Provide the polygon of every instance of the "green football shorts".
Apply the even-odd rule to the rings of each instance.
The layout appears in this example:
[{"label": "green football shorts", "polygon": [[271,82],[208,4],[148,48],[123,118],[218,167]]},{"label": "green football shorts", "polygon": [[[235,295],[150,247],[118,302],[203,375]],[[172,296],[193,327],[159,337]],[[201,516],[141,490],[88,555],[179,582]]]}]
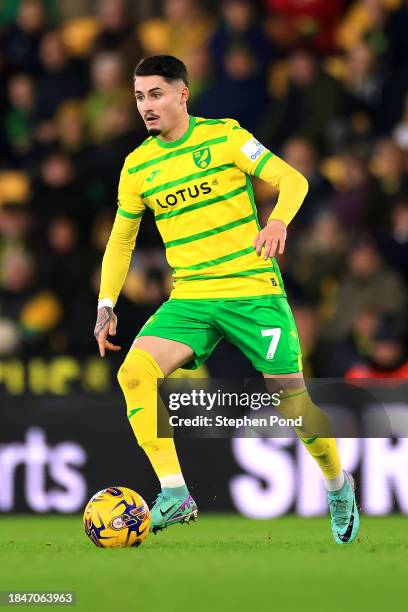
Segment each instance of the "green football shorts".
[{"label": "green football shorts", "polygon": [[205,362],[221,339],[225,338],[243,352],[257,371],[270,374],[284,374],[302,371],[301,351],[295,321],[286,297],[269,296],[249,299],[222,299],[216,300],[194,299],[171,299],[162,304],[141,329],[137,336],[154,336],[177,341],[190,346],[194,352],[194,359],[182,367],[185,369],[195,369]]}]

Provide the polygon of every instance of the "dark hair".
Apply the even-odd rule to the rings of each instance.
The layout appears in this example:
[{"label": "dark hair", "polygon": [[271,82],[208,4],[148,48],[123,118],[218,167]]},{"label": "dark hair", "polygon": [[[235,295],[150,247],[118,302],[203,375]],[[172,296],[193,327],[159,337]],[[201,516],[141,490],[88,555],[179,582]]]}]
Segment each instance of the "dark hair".
[{"label": "dark hair", "polygon": [[150,76],[157,75],[162,77],[169,82],[181,80],[188,86],[188,76],[187,69],[184,63],[176,57],[168,55],[158,55],[142,59],[137,65],[134,71],[134,77],[139,76]]}]

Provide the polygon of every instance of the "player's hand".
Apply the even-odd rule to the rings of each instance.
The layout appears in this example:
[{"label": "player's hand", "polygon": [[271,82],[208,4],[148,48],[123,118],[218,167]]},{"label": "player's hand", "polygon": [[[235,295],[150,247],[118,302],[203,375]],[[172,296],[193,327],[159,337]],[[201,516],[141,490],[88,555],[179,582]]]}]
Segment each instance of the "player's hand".
[{"label": "player's hand", "polygon": [[254,249],[256,249],[257,256],[261,256],[262,248],[264,249],[264,259],[266,260],[270,257],[274,257],[276,253],[280,254],[284,253],[287,231],[285,223],[278,220],[270,220],[267,224],[257,235],[254,240],[253,245]]},{"label": "player's hand", "polygon": [[108,334],[112,336],[116,335],[117,322],[117,318],[111,307],[105,306],[98,309],[97,319],[94,332],[94,335],[97,341],[99,348],[100,356],[105,357],[105,349],[113,351],[118,351],[122,348],[113,344],[107,339]]}]

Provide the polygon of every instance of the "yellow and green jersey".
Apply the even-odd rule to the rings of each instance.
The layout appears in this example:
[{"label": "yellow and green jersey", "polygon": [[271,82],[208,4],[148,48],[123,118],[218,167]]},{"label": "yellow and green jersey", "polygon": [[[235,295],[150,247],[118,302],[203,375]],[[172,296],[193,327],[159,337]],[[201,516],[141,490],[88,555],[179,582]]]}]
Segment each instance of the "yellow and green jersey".
[{"label": "yellow and green jersey", "polygon": [[109,298],[115,303],[125,280],[142,216],[148,208],[154,216],[166,250],[167,261],[174,271],[174,281],[171,298],[188,299],[217,299],[285,295],[279,268],[274,258],[265,260],[254,252],[253,241],[260,228],[258,220],[250,176],[257,176],[279,189],[279,199],[270,218],[281,220],[287,225],[298,210],[307,192],[307,181],[301,174],[267,149],[233,119],[204,119],[191,116],[187,132],[178,141],[166,142],[151,136],[127,156],[121,174],[118,193],[118,211],[103,260],[100,299]]}]

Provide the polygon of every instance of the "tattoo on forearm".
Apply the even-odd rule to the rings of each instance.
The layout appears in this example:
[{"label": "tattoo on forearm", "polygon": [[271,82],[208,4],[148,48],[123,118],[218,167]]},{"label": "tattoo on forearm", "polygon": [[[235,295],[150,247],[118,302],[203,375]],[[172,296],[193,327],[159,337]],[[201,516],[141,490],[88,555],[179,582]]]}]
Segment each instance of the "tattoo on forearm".
[{"label": "tattoo on forearm", "polygon": [[97,319],[94,332],[94,336],[97,338],[103,329],[109,324],[113,317],[113,308],[105,306],[98,309]]}]

